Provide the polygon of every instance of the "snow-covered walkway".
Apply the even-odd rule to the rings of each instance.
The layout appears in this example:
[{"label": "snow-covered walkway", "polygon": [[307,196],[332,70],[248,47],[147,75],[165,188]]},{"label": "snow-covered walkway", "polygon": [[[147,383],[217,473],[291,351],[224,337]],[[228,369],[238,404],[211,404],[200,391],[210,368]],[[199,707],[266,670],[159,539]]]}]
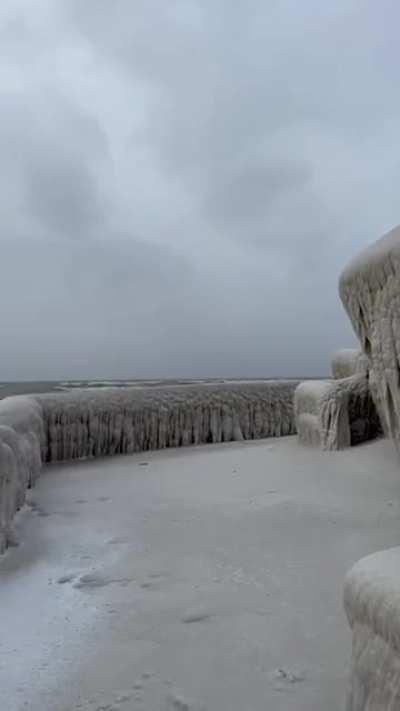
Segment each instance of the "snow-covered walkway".
[{"label": "snow-covered walkway", "polygon": [[302,448],[291,438],[155,452],[78,464],[47,467],[29,497],[30,506],[16,519],[20,546],[9,550],[0,562],[0,673],[1,707],[5,711],[186,711],[338,711],[344,707],[352,639],[342,609],[342,584],[346,572],[356,560],[369,553],[400,544],[400,480],[397,456],[390,442],[380,441],[341,452],[330,453]]}]

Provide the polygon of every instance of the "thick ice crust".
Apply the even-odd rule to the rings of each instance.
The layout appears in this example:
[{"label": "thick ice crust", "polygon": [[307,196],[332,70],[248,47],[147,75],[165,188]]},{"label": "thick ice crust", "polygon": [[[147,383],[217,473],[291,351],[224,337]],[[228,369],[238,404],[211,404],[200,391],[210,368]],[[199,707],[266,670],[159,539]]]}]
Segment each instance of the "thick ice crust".
[{"label": "thick ice crust", "polygon": [[294,406],[296,422],[296,426],[299,443],[308,446],[319,447],[321,444],[320,411],[322,399],[331,389],[333,381],[329,380],[319,381],[306,381],[299,384],[295,391],[294,400]]},{"label": "thick ice crust", "polygon": [[307,413],[302,413],[297,417],[296,424],[299,443],[306,446],[317,447],[321,447],[321,437],[319,416]]},{"label": "thick ice crust", "polygon": [[344,602],[346,612],[353,634],[352,664],[347,711],[397,711],[400,707],[400,548],[394,548],[368,557],[357,563],[347,576],[345,581]]},{"label": "thick ice crust", "polygon": [[330,392],[333,381],[331,380],[316,380],[314,381],[306,381],[299,384],[295,391],[294,399],[295,413],[296,417],[297,417],[305,413],[315,415],[319,414],[321,399],[322,401],[323,396]]},{"label": "thick ice crust", "polygon": [[299,442],[306,445],[318,446],[326,450],[339,450],[373,438],[380,434],[381,430],[379,418],[370,392],[367,374],[360,373],[341,380],[313,381],[301,383],[295,391],[295,408],[296,424]]},{"label": "thick ice crust", "polygon": [[34,482],[39,474],[41,466],[41,452],[44,442],[44,434],[42,413],[40,404],[32,398],[26,397],[12,397],[0,401],[0,552],[2,552],[13,539],[12,522],[15,513],[23,504],[27,488]]},{"label": "thick ice crust", "polygon": [[293,402],[296,382],[286,381],[265,383],[214,385],[180,388],[118,389],[106,388],[99,392],[79,391],[38,397],[43,409],[46,435],[45,461],[58,461],[183,446],[194,444],[226,442],[288,435],[296,433]]},{"label": "thick ice crust", "polygon": [[359,374],[351,377],[333,382],[329,391],[325,393],[321,400],[319,413],[322,448],[328,450],[339,450],[374,438],[381,434],[380,420],[370,392],[369,381],[367,375]]},{"label": "thick ice crust", "polygon": [[340,293],[343,303],[370,364],[370,388],[381,418],[384,431],[393,437],[398,445],[400,441],[400,228],[397,227],[372,246],[367,249],[348,266],[343,273],[340,280]]},{"label": "thick ice crust", "polygon": [[332,374],[334,379],[344,379],[360,373],[366,374],[368,371],[368,359],[362,351],[358,349],[342,349],[335,353],[332,360]]}]

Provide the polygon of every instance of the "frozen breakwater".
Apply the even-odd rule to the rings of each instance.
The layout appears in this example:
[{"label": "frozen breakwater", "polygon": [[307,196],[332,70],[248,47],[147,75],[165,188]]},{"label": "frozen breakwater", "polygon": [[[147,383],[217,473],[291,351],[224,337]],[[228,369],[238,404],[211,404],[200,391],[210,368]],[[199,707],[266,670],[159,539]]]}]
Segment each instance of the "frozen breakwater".
[{"label": "frozen breakwater", "polygon": [[34,483],[43,463],[65,461],[183,446],[257,439],[289,435],[296,433],[293,404],[294,391],[299,381],[281,380],[150,388],[104,388],[100,390],[76,390],[72,392],[6,398],[0,402],[0,552],[13,541],[12,522],[15,513],[24,503],[26,489]]}]

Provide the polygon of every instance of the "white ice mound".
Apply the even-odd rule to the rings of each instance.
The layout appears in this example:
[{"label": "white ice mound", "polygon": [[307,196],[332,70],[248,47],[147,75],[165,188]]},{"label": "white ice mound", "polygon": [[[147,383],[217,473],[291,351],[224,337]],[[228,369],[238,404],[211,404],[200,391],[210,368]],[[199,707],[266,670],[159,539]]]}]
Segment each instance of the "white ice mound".
[{"label": "white ice mound", "polygon": [[364,353],[359,349],[341,349],[335,353],[332,359],[332,373],[334,379],[344,379],[360,373],[366,374],[368,371],[368,360]]},{"label": "white ice mound", "polygon": [[364,442],[374,438],[381,433],[380,420],[371,396],[368,377],[361,372],[350,377],[333,381],[330,390],[323,395],[320,402],[319,418],[321,447],[326,450],[338,450]]},{"label": "white ice mound", "polygon": [[300,384],[295,391],[295,415],[299,442],[305,445],[317,446],[325,450],[339,450],[376,437],[380,432],[380,422],[370,392],[367,374],[359,373],[341,380],[307,381]]},{"label": "white ice mound", "polygon": [[314,446],[318,447],[321,446],[321,437],[320,414],[321,404],[324,396],[330,392],[332,387],[332,380],[320,380],[318,381],[307,381],[300,383],[295,392],[294,403],[296,422],[296,426],[299,442],[304,445]]},{"label": "white ice mound", "polygon": [[44,433],[41,406],[35,399],[28,397],[12,397],[0,401],[0,553],[4,550],[13,538],[12,527],[12,521],[15,513],[24,503],[26,489],[33,484],[39,474],[41,467],[41,453],[44,443]]},{"label": "white ice mound", "polygon": [[353,634],[353,647],[350,686],[347,707],[347,711],[387,711],[400,709],[400,548],[394,548],[367,557],[356,564],[346,577],[344,595],[345,608]]},{"label": "white ice mound", "polygon": [[370,388],[381,418],[384,430],[393,437],[396,443],[400,444],[400,227],[397,227],[351,262],[341,275],[340,282],[340,295],[362,348],[370,363]]}]

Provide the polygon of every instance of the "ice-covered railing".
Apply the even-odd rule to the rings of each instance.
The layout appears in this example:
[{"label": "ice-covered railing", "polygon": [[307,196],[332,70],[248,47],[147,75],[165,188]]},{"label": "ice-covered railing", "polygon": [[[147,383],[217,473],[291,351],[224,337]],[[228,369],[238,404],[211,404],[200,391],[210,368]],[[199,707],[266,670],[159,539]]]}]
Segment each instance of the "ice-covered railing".
[{"label": "ice-covered railing", "polygon": [[205,385],[190,387],[131,389],[119,389],[107,388],[97,392],[82,391],[37,397],[44,412],[46,446],[45,461],[58,461],[184,446],[195,444],[237,441],[294,434],[295,430],[293,410],[293,393],[297,383],[290,381],[272,381],[243,384]]},{"label": "ice-covered railing", "polygon": [[208,443],[229,442],[295,434],[293,397],[298,381],[254,381],[250,382],[151,388],[106,388],[99,390],[77,390],[67,393],[8,398],[0,402],[0,552],[12,541],[12,518],[24,501],[26,490],[37,477],[42,463],[62,461]]}]

